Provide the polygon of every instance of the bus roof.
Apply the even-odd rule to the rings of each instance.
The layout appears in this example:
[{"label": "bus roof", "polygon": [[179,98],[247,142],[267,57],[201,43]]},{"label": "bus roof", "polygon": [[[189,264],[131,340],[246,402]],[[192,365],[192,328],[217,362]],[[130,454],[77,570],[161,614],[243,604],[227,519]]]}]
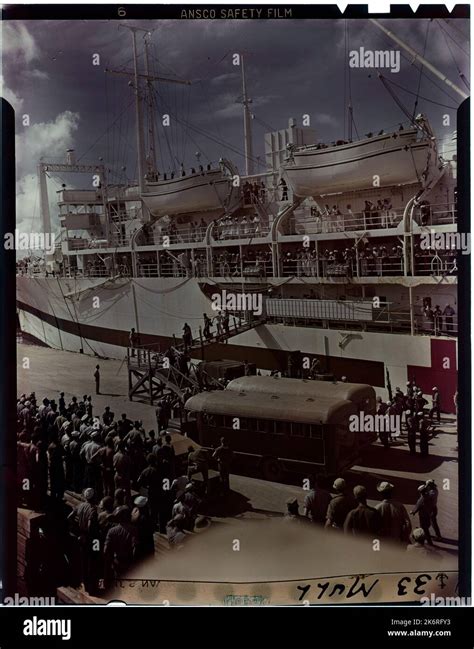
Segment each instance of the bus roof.
[{"label": "bus roof", "polygon": [[247,417],[304,423],[327,424],[347,423],[347,418],[357,412],[354,404],[347,400],[322,397],[315,398],[304,396],[269,394],[255,394],[226,390],[221,391],[203,392],[188,399],[185,405],[186,411],[201,412],[239,417]]},{"label": "bus roof", "polygon": [[373,387],[366,384],[339,382],[335,383],[326,381],[265,376],[243,376],[230,381],[225,390],[234,391],[244,391],[252,393],[268,393],[280,395],[291,395],[312,397],[316,399],[329,397],[335,399],[340,399],[352,401],[356,403],[368,398],[375,403],[376,394]]}]

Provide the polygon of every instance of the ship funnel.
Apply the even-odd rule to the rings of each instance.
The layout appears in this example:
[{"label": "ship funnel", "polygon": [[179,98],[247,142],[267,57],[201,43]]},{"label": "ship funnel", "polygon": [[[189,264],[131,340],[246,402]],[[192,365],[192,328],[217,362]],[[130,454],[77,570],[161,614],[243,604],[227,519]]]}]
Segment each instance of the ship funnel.
[{"label": "ship funnel", "polygon": [[75,165],[76,163],[75,151],[72,149],[68,149],[66,152],[66,161],[68,165]]}]

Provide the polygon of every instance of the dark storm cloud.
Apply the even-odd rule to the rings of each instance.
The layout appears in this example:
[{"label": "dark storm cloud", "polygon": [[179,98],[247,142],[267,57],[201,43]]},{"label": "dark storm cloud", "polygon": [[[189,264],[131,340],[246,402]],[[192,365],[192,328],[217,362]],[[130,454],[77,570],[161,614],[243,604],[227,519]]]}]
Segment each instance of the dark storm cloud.
[{"label": "dark storm cloud", "polygon": [[[309,114],[319,139],[330,141],[344,136],[349,78],[348,51],[362,46],[368,49],[399,49],[369,21],[185,21],[142,21],[130,24],[153,30],[154,51],[159,60],[151,59],[155,72],[193,80],[191,89],[159,84],[159,92],[163,100],[160,112],[179,107],[181,119],[186,119],[239,150],[243,148],[241,105],[235,103],[241,94],[240,70],[232,65],[232,53],[242,51],[245,56],[249,93],[253,100],[255,155],[263,155],[264,124],[276,128],[286,128],[289,117],[296,117],[300,124],[303,114]],[[26,52],[21,56],[6,38],[3,69],[4,83],[21,103],[22,112],[30,113],[32,123],[49,123],[67,111],[80,117],[73,138],[79,155],[87,152],[88,160],[102,156],[117,167],[126,166],[130,177],[134,172],[133,94],[126,77],[105,75],[104,67],[132,67],[131,39],[128,30],[119,28],[117,22],[69,21],[11,23],[21,33]],[[468,42],[457,29],[468,34],[468,21],[382,20],[384,24],[419,52],[464,90],[457,67],[468,77]],[[352,69],[350,75],[355,121],[360,134],[391,127],[406,119],[378,79],[376,70]],[[169,159],[168,144],[188,166],[193,164],[193,154],[198,146],[212,160],[227,154],[242,170],[243,158],[189,129],[187,138],[180,129],[174,128],[160,142],[165,160]],[[460,97],[427,71],[421,82],[420,95],[454,108],[460,104]],[[454,130],[454,110],[419,99],[417,111],[427,113],[440,135]],[[414,92],[418,89],[419,73],[407,54],[402,52],[400,73],[383,72],[389,79]],[[401,90],[396,91],[412,112],[415,97]],[[446,112],[453,118],[451,129],[443,131],[441,119]],[[118,122],[109,133],[90,148],[115,118]],[[93,53],[101,54],[101,66],[92,66]],[[130,102],[132,108],[119,120],[120,111]]]}]

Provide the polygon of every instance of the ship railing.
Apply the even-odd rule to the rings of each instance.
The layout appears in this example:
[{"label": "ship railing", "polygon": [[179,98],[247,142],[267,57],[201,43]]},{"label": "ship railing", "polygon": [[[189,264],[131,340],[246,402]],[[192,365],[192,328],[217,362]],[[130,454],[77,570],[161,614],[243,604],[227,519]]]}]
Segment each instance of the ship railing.
[{"label": "ship railing", "polygon": [[83,277],[107,277],[111,276],[111,270],[104,267],[92,267],[83,269],[82,274]]},{"label": "ship railing", "polygon": [[288,234],[294,235],[299,234],[323,234],[341,232],[367,230],[396,228],[402,220],[403,214],[403,210],[390,209],[391,210],[379,210],[358,212],[330,213],[322,213],[314,207],[310,209],[306,209],[303,215],[295,214],[289,221],[289,230]]},{"label": "ship railing", "polygon": [[139,264],[137,267],[139,277],[158,277],[160,276],[158,264]]},{"label": "ship railing", "polygon": [[106,248],[124,247],[130,244],[130,238],[125,236],[114,236],[107,240],[103,239],[97,240],[91,239],[89,240],[76,238],[69,238],[67,241],[68,249],[72,251],[77,250],[84,250]]},{"label": "ship railing", "polygon": [[[322,234],[352,231],[386,229],[397,228],[401,221],[403,216],[403,209],[367,210],[353,213],[345,211],[322,212],[316,208],[306,208],[302,214],[297,212],[289,222],[289,234]],[[442,203],[416,207],[414,221],[419,225],[423,226],[449,224],[455,224],[457,220],[457,210],[454,204]]]},{"label": "ship railing", "polygon": [[427,275],[439,277],[439,276],[456,275],[458,270],[456,255],[452,253],[443,254],[437,253],[437,254],[424,256],[416,255],[414,259],[414,275]]},{"label": "ship railing", "polygon": [[167,229],[162,229],[160,233],[155,235],[154,240],[156,244],[163,245],[164,238],[166,237],[170,245],[174,245],[182,243],[198,243],[204,241],[207,225],[205,226],[199,226],[194,229],[181,229],[177,231],[170,231]]},{"label": "ship railing", "polygon": [[421,226],[452,224],[457,224],[457,208],[455,204],[443,203],[437,204],[421,205],[415,208],[414,217],[416,223]]},{"label": "ship railing", "polygon": [[260,238],[268,236],[270,229],[269,225],[264,225],[259,222],[249,221],[251,222],[238,222],[216,225],[213,230],[213,237],[214,241],[255,238]]},{"label": "ship railing", "polygon": [[389,256],[385,257],[367,258],[345,260],[313,258],[305,259],[292,258],[284,257],[282,261],[282,275],[285,277],[318,277],[322,278],[337,277],[345,277],[396,276],[403,275],[403,258],[398,256]]},{"label": "ship railing", "polygon": [[255,260],[232,260],[234,261],[214,259],[213,264],[213,276],[228,278],[232,277],[261,279],[268,277],[273,277],[273,265],[271,261]]},{"label": "ship railing", "polygon": [[438,336],[456,336],[458,331],[457,316],[428,314],[418,307],[413,308],[413,312],[408,308],[402,308],[386,301],[376,303],[372,300],[335,300],[317,299],[311,295],[303,299],[295,298],[270,298],[265,300],[265,316],[267,322],[296,326],[319,326],[325,328],[353,329],[358,327],[363,330],[392,332],[397,333],[411,333],[412,329],[414,334]]}]

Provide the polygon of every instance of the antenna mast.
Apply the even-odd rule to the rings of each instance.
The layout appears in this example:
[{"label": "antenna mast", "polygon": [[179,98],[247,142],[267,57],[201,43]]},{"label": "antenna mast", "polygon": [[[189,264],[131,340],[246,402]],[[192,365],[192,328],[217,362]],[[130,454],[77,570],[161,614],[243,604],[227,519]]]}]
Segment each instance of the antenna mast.
[{"label": "antenna mast", "polygon": [[244,110],[244,134],[245,156],[246,175],[252,175],[254,170],[253,167],[253,150],[252,137],[251,120],[252,118],[249,106],[252,102],[252,99],[248,98],[247,93],[245,72],[244,59],[243,55],[241,53],[242,83],[242,91],[243,97],[242,102]]}]

